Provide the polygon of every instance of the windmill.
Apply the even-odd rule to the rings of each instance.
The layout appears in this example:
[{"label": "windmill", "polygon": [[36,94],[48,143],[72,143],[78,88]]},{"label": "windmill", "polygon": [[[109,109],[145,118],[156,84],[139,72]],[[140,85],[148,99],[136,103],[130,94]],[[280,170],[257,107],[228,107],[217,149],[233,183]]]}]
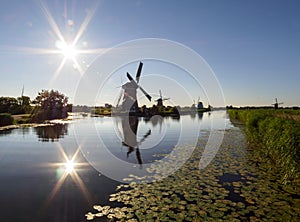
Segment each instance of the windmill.
[{"label": "windmill", "polygon": [[[139,82],[143,65],[143,64],[144,63],[140,62],[136,75],[136,79],[134,80],[132,76],[127,72],[127,77],[130,81],[128,82],[123,85],[122,84],[123,93],[122,110],[129,113],[136,114],[139,110],[138,106],[137,97],[137,89],[139,88],[148,99],[150,101],[151,101],[151,97],[139,84]],[[122,97],[122,93],[119,98],[117,104],[117,108]]]},{"label": "windmill", "polygon": [[274,105],[274,109],[278,109],[280,107],[278,106],[284,103],[282,102],[278,103],[277,98],[275,98],[275,103],[271,105]]},{"label": "windmill", "polygon": [[200,100],[200,97],[198,97],[197,108],[198,109],[203,109],[204,107],[203,108],[203,104]]},{"label": "windmill", "polygon": [[163,98],[162,95],[161,90],[159,90],[160,97],[156,100],[154,101],[157,101],[157,107],[162,107],[163,105],[163,101],[171,99],[169,98]]}]

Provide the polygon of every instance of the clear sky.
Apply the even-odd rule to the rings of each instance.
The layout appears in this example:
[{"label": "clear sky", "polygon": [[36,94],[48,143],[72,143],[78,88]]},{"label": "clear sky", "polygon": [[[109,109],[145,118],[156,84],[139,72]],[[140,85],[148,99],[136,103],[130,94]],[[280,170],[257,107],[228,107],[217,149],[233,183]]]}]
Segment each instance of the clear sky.
[{"label": "clear sky", "polygon": [[[20,96],[24,84],[25,94],[33,99],[41,89],[57,89],[69,97],[73,103],[77,86],[85,72],[99,53],[126,41],[142,38],[160,38],[175,41],[187,46],[203,57],[213,70],[223,90],[226,104],[239,106],[250,105],[272,105],[275,97],[286,106],[300,106],[300,12],[300,1],[253,0],[249,1],[232,0],[224,1],[209,0],[181,1],[129,1],[57,0],[40,1],[36,0],[2,0],[0,10],[0,96]],[[192,98],[196,99],[199,95],[203,98],[201,92],[191,91],[189,100],[185,100],[181,93],[169,87],[161,90],[166,97],[170,97],[180,105],[189,105]],[[62,39],[67,42],[76,42],[73,51],[77,49],[77,55],[73,57],[72,52],[65,52]],[[117,87],[112,97],[104,98],[98,104],[115,101],[119,93]],[[150,93],[157,93],[161,86],[149,88],[146,83],[147,75],[141,81]],[[114,88],[127,80],[125,74],[115,75],[116,82]],[[133,64],[131,72],[134,76],[134,71],[139,64]],[[177,81],[185,82],[184,78]],[[168,72],[165,70],[160,74]],[[144,67],[147,73],[145,62]]]}]

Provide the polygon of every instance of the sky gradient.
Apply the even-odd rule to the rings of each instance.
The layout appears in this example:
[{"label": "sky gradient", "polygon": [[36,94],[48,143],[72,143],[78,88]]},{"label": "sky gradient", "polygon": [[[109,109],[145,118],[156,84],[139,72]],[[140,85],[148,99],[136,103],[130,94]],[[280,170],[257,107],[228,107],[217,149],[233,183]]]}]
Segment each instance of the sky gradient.
[{"label": "sky gradient", "polygon": [[[3,0],[0,9],[0,96],[9,96],[16,97],[20,96],[24,84],[25,94],[34,99],[38,92],[44,89],[57,89],[69,97],[70,102],[74,102],[74,96],[78,84],[97,56],[105,50],[127,41],[143,38],[161,38],[177,42],[190,48],[204,58],[214,72],[223,90],[226,104],[235,106],[258,105],[272,105],[275,97],[286,106],[300,106],[300,40],[300,1],[278,1],[274,0],[258,1],[163,1],[105,1],[55,0],[43,1]],[[67,42],[71,42],[79,36],[75,46],[78,51],[75,61],[65,58],[58,48],[59,38],[56,27]],[[181,98],[175,101],[180,105],[188,105],[192,101],[186,100],[172,89],[166,90],[162,89],[166,97]],[[122,80],[118,75],[115,87],[126,81],[125,72]],[[191,98],[197,99],[200,93],[192,91]],[[112,102],[108,97],[98,103]],[[119,93],[116,87],[116,94],[111,97],[113,101]],[[152,91],[158,92],[158,88],[153,87]],[[132,65],[132,70],[136,69],[137,65]]]}]

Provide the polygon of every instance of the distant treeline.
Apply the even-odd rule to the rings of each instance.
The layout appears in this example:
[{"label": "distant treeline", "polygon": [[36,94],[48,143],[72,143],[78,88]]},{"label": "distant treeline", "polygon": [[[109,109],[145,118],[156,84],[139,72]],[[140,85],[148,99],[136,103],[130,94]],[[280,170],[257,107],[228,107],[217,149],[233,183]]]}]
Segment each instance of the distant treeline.
[{"label": "distant treeline", "polygon": [[72,105],[68,103],[68,97],[61,93],[57,91],[53,90],[42,90],[33,101],[27,96],[22,96],[17,98],[11,97],[0,97],[0,126],[10,125],[14,123],[13,119],[10,115],[28,114],[28,119],[22,119],[22,123],[31,122],[42,122],[46,120],[57,119],[63,118],[67,117],[67,113],[72,111]]},{"label": "distant treeline", "polygon": [[[226,109],[274,109],[274,106],[251,106],[237,107],[230,105],[231,106],[226,106]],[[300,109],[300,107],[296,106],[292,106],[294,107],[280,107],[279,109],[291,110],[290,109],[296,110]]]},{"label": "distant treeline", "polygon": [[281,179],[283,184],[300,184],[300,109],[280,109],[276,110],[266,109],[229,109],[228,111],[229,115],[232,120],[238,120],[244,123],[248,141],[253,150],[259,154],[258,156],[264,159],[265,161],[270,163],[270,169],[274,170],[280,174]]},{"label": "distant treeline", "polygon": [[19,114],[30,113],[32,110],[30,98],[27,96],[23,96],[21,97],[16,98],[12,97],[0,97],[0,113],[9,113],[15,115],[15,114]]}]

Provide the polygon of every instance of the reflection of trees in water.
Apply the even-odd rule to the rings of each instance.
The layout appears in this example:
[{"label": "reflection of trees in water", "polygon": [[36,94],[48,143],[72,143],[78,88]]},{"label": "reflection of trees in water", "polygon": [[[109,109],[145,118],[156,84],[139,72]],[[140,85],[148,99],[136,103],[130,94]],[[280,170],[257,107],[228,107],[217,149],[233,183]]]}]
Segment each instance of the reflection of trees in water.
[{"label": "reflection of trees in water", "polygon": [[68,124],[56,124],[54,125],[38,127],[35,128],[36,133],[39,139],[39,141],[45,142],[49,142],[49,141],[53,142],[58,141],[59,138],[61,138],[65,137],[63,136],[68,134]]},{"label": "reflection of trees in water", "polygon": [[20,134],[24,135],[29,133],[30,132],[30,128],[29,127],[26,127],[19,129]]},{"label": "reflection of trees in water", "polygon": [[12,133],[14,130],[14,134],[20,134],[24,135],[29,133],[30,132],[30,128],[28,127],[23,127],[25,128],[11,129],[0,130],[0,137],[3,136],[5,136]]},{"label": "reflection of trees in water", "polygon": [[12,133],[12,129],[9,129],[5,130],[0,130],[0,136],[5,136]]},{"label": "reflection of trees in water", "polygon": [[155,115],[149,118],[144,118],[144,120],[146,123],[150,122],[154,128],[155,127],[158,125],[161,127],[163,122],[163,118],[165,118],[160,115]]}]

